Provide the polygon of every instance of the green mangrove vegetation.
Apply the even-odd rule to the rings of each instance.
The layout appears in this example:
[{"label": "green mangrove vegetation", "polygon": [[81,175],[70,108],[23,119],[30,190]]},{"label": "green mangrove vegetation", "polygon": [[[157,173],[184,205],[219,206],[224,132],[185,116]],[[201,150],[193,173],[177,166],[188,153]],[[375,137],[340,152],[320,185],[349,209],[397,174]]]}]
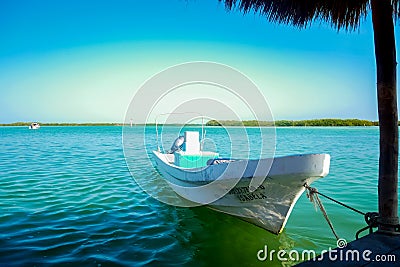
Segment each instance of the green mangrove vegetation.
[{"label": "green mangrove vegetation", "polygon": [[245,121],[223,120],[211,120],[207,122],[206,126],[237,126],[256,127],[260,126],[263,127],[273,126],[273,125],[281,127],[286,126],[379,126],[378,122],[374,121],[363,120],[357,119],[314,119],[310,120],[278,120],[274,122],[270,121],[261,121],[251,120]]}]

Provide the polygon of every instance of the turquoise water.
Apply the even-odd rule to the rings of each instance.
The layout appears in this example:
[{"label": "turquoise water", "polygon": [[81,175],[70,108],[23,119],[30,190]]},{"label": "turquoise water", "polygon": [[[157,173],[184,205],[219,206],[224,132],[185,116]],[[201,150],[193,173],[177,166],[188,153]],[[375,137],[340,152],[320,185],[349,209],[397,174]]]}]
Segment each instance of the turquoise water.
[{"label": "turquoise water", "polygon": [[[123,153],[121,127],[43,127],[35,132],[24,127],[0,127],[0,266],[46,266],[50,265],[73,266],[227,266],[271,266],[292,265],[293,262],[282,263],[276,259],[272,262],[260,262],[255,254],[267,244],[268,249],[314,249],[318,252],[335,246],[336,242],[320,211],[316,211],[304,194],[298,201],[283,233],[277,236],[240,220],[202,207],[192,208],[182,208],[167,205],[148,196],[133,180],[127,167]],[[322,192],[364,211],[377,211],[378,138],[378,128],[372,127],[344,128],[277,128],[276,155],[283,155],[301,153],[331,153],[330,175],[312,184]],[[355,239],[355,232],[365,225],[363,217],[322,198],[325,207],[340,237],[350,241]],[[138,165],[133,171],[135,176],[148,180],[159,175],[153,170],[139,168],[144,151],[132,149]],[[134,136],[140,136],[140,127],[130,129],[134,142],[144,142]],[[217,129],[207,128],[207,136],[212,139],[213,133],[220,134]]]}]

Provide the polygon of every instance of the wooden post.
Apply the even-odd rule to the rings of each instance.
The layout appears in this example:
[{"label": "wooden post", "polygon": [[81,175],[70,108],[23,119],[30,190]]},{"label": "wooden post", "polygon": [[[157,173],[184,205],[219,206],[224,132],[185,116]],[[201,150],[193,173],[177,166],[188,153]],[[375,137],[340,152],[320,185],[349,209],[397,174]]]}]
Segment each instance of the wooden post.
[{"label": "wooden post", "polygon": [[[396,225],[399,223],[398,214],[398,119],[397,100],[396,77],[396,54],[394,30],[393,17],[393,8],[391,4],[391,0],[371,0],[374,35],[375,51],[377,74],[377,85],[378,109],[380,132],[379,182],[378,185],[380,222],[385,224]],[[394,233],[396,227],[392,226],[380,226],[378,231],[383,232]]]}]

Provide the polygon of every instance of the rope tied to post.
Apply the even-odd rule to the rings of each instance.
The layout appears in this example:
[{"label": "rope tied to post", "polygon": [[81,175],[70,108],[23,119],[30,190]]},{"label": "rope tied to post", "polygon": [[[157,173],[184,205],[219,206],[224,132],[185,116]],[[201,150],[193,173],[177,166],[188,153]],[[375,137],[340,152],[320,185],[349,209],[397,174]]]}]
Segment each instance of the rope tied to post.
[{"label": "rope tied to post", "polygon": [[[307,191],[307,196],[314,205],[317,210],[317,206],[321,210],[333,233],[338,240],[338,236],[336,233],[324,207],[321,201],[318,196],[318,194],[338,204],[351,210],[364,216],[365,221],[368,225],[356,232],[356,239],[358,239],[361,232],[369,229],[369,233],[373,233],[373,228],[377,228],[380,225],[386,225],[383,223],[378,221],[380,217],[378,212],[369,212],[365,213],[357,209],[345,204],[330,197],[320,192],[315,188],[310,187],[306,182],[304,185]],[[400,225],[396,225],[396,231],[400,233]]]},{"label": "rope tied to post", "polygon": [[318,195],[319,193],[317,189],[309,186],[305,183],[304,186],[306,188],[307,192],[307,197],[314,205],[315,209],[319,208],[323,214],[323,215],[329,226],[337,241],[338,239],[339,241],[339,237],[334,228],[332,223],[329,218],[327,213]]},{"label": "rope tied to post", "polygon": [[310,187],[306,182],[304,185],[304,186],[308,191],[312,191],[316,194],[318,194],[338,204],[351,210],[364,216],[366,215],[366,213],[359,210],[341,202],[334,199],[322,193],[321,193],[315,188]]}]

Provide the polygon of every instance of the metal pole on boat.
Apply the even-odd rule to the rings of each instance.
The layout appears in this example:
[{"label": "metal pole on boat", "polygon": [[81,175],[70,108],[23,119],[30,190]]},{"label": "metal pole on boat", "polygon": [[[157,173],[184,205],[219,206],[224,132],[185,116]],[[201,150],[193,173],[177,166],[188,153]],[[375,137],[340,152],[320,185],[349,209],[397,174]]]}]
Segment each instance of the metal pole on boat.
[{"label": "metal pole on boat", "polygon": [[204,118],[202,115],[202,140],[204,137]]},{"label": "metal pole on boat", "polygon": [[204,128],[204,117],[202,114],[202,133],[200,145],[201,145],[200,149],[202,152],[203,148],[206,134],[206,130]]},{"label": "metal pole on boat", "polygon": [[156,126],[155,124],[156,128],[156,137],[157,147],[157,151],[160,152],[159,140],[157,139],[159,139],[158,132],[158,125],[157,118],[156,118],[155,122]]}]

